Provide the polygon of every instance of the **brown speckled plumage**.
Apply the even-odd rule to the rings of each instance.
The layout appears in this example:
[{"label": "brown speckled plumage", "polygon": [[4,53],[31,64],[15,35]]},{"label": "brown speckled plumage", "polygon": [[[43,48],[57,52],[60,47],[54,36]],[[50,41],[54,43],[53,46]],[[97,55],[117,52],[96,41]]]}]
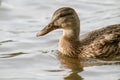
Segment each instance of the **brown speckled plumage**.
[{"label": "brown speckled plumage", "polygon": [[53,14],[52,20],[50,24],[37,34],[37,36],[41,36],[46,34],[51,31],[57,29],[63,29],[63,33],[62,37],[61,37],[59,42],[59,46],[58,51],[59,49],[60,53],[71,57],[76,57],[85,59],[88,58],[113,58],[117,56],[120,56],[120,24],[112,25],[111,25],[107,27],[90,32],[82,39],[81,40],[79,39],[80,27],[80,21],[78,16],[74,9],[68,7],[64,7],[59,9]]}]

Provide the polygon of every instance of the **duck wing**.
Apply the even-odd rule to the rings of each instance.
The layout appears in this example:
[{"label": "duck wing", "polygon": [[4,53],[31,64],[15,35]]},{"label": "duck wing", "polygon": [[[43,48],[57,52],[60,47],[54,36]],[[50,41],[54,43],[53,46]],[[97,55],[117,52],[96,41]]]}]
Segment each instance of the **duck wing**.
[{"label": "duck wing", "polygon": [[109,58],[107,57],[112,58],[116,56],[120,55],[120,31],[116,32],[118,31],[111,33],[110,34],[106,34],[102,35],[100,39],[99,39],[92,43],[95,44],[97,43],[96,49],[97,47],[99,51],[99,55],[98,53],[95,53],[96,56],[100,58]]},{"label": "duck wing", "polygon": [[116,32],[118,33],[109,33],[102,35],[98,38],[95,40],[91,42],[92,43],[88,45],[84,45],[83,47],[82,54],[80,54],[80,57],[83,58],[113,58],[119,56],[120,56],[120,32]]},{"label": "duck wing", "polygon": [[83,44],[82,47],[82,51],[80,55],[81,58],[110,58],[110,57],[112,58],[116,56],[120,55],[120,24],[118,25],[113,25],[97,30],[90,32],[85,38],[81,40],[81,44]]},{"label": "duck wing", "polygon": [[116,32],[120,33],[120,24],[114,24],[116,25],[111,25],[100,29],[89,32],[81,41],[82,46],[83,45],[87,45],[91,44],[91,42],[95,40],[105,34],[111,33],[111,34]]}]

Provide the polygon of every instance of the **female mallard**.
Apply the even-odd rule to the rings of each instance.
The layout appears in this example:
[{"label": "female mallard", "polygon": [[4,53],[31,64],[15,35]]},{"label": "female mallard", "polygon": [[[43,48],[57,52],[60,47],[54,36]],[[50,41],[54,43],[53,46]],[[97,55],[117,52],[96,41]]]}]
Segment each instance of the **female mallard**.
[{"label": "female mallard", "polygon": [[120,55],[120,24],[114,25],[109,26],[98,30],[93,31],[87,34],[87,35],[84,39],[80,40],[79,38],[80,28],[80,21],[77,14],[76,13],[74,9],[68,7],[64,7],[59,9],[53,14],[53,15],[51,23],[49,24],[42,30],[36,35],[38,36],[42,36],[48,33],[53,30],[58,29],[63,29],[63,34],[61,38],[60,39],[59,43],[59,47],[58,49],[61,54],[67,55],[71,57],[76,57],[85,59],[86,58],[111,58]]}]

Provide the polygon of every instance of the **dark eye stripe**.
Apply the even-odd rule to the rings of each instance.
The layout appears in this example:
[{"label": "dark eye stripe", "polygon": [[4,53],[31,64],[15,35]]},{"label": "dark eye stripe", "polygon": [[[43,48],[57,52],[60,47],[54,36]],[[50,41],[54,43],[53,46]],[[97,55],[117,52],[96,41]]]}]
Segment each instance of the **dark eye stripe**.
[{"label": "dark eye stripe", "polygon": [[58,17],[63,17],[68,16],[73,14],[71,13],[64,13],[66,14],[62,14]]}]

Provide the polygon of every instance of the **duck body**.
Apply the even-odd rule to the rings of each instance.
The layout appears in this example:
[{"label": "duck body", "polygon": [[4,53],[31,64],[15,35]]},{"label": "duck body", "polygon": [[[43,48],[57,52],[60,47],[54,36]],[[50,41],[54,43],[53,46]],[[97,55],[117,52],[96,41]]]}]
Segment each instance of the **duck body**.
[{"label": "duck body", "polygon": [[83,49],[81,53],[84,53],[82,54],[78,57],[83,57],[92,58],[90,57],[95,58],[114,58],[120,56],[120,24],[115,24],[117,25],[111,25],[107,27],[105,27],[101,29],[96,30],[89,33],[88,34],[82,41],[81,39],[81,42],[83,46],[82,50]]},{"label": "duck body", "polygon": [[78,40],[74,41],[76,40],[72,38],[70,39],[65,38],[67,37],[62,36],[59,42],[59,51],[63,52],[61,53],[67,55],[71,57],[78,57],[83,59],[88,58],[109,58],[116,57],[120,55],[120,24],[115,24],[117,25],[111,25],[107,27],[105,27],[101,29],[96,30],[88,33],[85,38],[80,40],[80,41]]},{"label": "duck body", "polygon": [[84,59],[89,58],[109,58],[115,57],[120,55],[120,24],[112,25],[106,27],[93,31],[90,32],[82,39],[79,38],[80,30],[80,21],[78,16],[74,9],[68,7],[64,7],[59,9],[53,14],[53,15],[51,23],[49,24],[42,30],[36,35],[38,36],[42,36],[52,31],[52,30],[59,29],[63,29],[63,34],[60,39],[59,41],[59,45],[58,49],[61,54],[69,56],[75,58],[80,58]]}]

